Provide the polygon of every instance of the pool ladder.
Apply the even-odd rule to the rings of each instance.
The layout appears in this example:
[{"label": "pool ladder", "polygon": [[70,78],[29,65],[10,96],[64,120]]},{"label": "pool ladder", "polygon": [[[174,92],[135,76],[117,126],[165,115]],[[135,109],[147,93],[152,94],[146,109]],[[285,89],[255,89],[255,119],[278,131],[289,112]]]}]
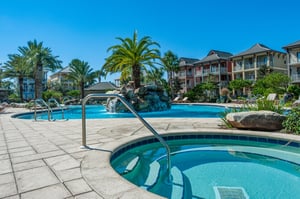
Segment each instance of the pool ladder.
[{"label": "pool ladder", "polygon": [[62,113],[62,119],[64,119],[64,111],[62,106],[57,102],[55,98],[50,98],[48,101],[48,105],[43,99],[39,98],[34,100],[33,99],[34,105],[34,120],[37,121],[37,104],[39,104],[46,107],[46,108],[48,112],[48,121],[54,121],[51,118],[52,112],[52,108],[50,107],[50,103],[52,103],[56,104],[57,107],[61,109]]},{"label": "pool ladder", "polygon": [[125,98],[117,94],[88,94],[82,101],[82,148],[89,148],[86,144],[86,115],[85,106],[88,100],[92,98],[118,98],[143,124],[159,141],[165,148],[167,153],[167,169],[168,179],[170,183],[171,181],[171,167],[170,152],[171,154],[170,148],[164,139],[157,133],[153,127],[138,114],[129,102],[127,102]]}]

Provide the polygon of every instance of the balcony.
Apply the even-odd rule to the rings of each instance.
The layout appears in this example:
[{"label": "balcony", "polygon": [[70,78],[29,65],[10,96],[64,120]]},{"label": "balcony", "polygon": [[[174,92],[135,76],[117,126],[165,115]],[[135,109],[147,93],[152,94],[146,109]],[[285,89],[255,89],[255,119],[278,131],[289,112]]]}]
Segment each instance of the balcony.
[{"label": "balcony", "polygon": [[188,77],[193,77],[193,73],[191,72],[187,72],[186,75]]},{"label": "balcony", "polygon": [[186,72],[179,72],[179,77],[185,77],[186,76]]},{"label": "balcony", "polygon": [[250,63],[245,63],[244,68],[245,70],[254,69],[254,65]]},{"label": "balcony", "polygon": [[291,77],[293,83],[299,83],[300,81],[300,74],[292,74]]},{"label": "balcony", "polygon": [[267,62],[263,61],[259,62],[257,62],[257,67],[267,66]]},{"label": "balcony", "polygon": [[237,65],[235,66],[234,67],[234,71],[239,71],[243,70],[242,66],[238,65]]},{"label": "balcony", "polygon": [[196,71],[195,76],[201,76],[202,75],[202,71]]},{"label": "balcony", "polygon": [[222,67],[220,68],[221,72],[222,73],[228,73],[228,71],[226,67]]},{"label": "balcony", "polygon": [[205,76],[210,74],[210,70],[208,69],[204,69],[203,71],[203,75],[205,75]]}]

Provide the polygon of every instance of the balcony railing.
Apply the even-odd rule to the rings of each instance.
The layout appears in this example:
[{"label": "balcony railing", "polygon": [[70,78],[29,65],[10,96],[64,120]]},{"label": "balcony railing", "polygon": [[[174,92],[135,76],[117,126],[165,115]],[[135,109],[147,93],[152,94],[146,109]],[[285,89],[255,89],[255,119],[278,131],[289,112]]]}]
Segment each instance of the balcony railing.
[{"label": "balcony railing", "polygon": [[257,65],[257,67],[266,66],[267,64],[267,63],[263,61],[259,62],[258,60]]},{"label": "balcony railing", "polygon": [[292,74],[291,76],[292,82],[300,82],[300,74]]},{"label": "balcony railing", "polygon": [[248,63],[246,64],[245,64],[244,68],[245,70],[249,69],[253,69],[254,67],[254,65],[249,63]]},{"label": "balcony railing", "polygon": [[197,76],[201,76],[202,75],[202,71],[196,71],[195,75]]},{"label": "balcony railing", "polygon": [[243,69],[241,66],[234,66],[234,71],[239,71]]},{"label": "balcony railing", "polygon": [[204,69],[203,71],[203,75],[208,75],[210,72],[210,70],[208,69]]}]

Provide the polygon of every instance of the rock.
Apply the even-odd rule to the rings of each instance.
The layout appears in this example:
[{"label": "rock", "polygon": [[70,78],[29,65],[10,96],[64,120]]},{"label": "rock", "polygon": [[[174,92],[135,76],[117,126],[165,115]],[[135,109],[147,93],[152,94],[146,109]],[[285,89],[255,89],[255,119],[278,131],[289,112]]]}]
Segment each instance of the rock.
[{"label": "rock", "polygon": [[[162,87],[156,86],[150,85],[152,86],[141,86],[140,88],[133,90],[131,86],[129,85],[125,85],[127,86],[123,86],[120,90],[120,95],[123,95],[127,101],[131,103],[136,111],[141,112],[162,111],[169,110],[171,107],[170,99],[168,95],[164,90]],[[107,111],[112,112],[129,112],[125,106],[117,100],[108,99],[106,106]]]},{"label": "rock", "polygon": [[277,113],[270,111],[251,111],[247,112],[240,112],[230,113],[226,115],[226,120],[234,127],[239,129],[260,130],[273,131],[280,130],[283,128],[282,123],[285,119],[286,117]]},{"label": "rock", "polygon": [[299,99],[295,101],[294,101],[292,105],[292,107],[296,107],[300,105],[300,99]]}]

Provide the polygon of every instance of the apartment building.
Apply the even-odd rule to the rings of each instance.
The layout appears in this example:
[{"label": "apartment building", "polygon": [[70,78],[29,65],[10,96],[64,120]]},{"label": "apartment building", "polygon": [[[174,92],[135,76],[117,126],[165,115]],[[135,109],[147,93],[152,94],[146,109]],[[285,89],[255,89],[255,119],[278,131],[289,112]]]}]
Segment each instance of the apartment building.
[{"label": "apartment building", "polygon": [[[35,99],[35,80],[32,78],[24,78],[23,83],[23,99],[29,101],[33,99]],[[47,89],[46,88],[47,76],[47,71],[44,71],[43,76],[42,84],[43,86],[43,90]]]},{"label": "apartment building", "polygon": [[232,80],[237,79],[241,79],[255,81],[259,78],[259,70],[263,67],[269,70],[276,72],[281,72],[287,74],[286,57],[285,53],[278,51],[272,49],[262,44],[256,44],[247,50],[237,54],[231,57],[233,63],[232,72]]},{"label": "apartment building", "polygon": [[193,63],[194,63],[200,59],[188,58],[183,57],[179,59],[179,67],[180,69],[178,73],[174,74],[174,77],[179,79],[179,80],[181,87],[181,93],[185,93],[195,87],[194,74],[194,67]]},{"label": "apartment building", "polygon": [[59,71],[49,76],[48,84],[49,82],[51,86],[52,85],[59,84],[66,90],[70,90],[77,89],[74,86],[73,81],[68,79],[67,77],[70,72],[70,67],[68,66],[66,67],[65,67]]},{"label": "apartment building", "polygon": [[287,63],[288,74],[291,79],[293,84],[297,84],[300,85],[300,40],[295,42],[294,42],[283,47],[283,49],[285,49],[287,53],[286,61]]},{"label": "apartment building", "polygon": [[194,71],[195,69],[194,78],[194,84],[196,85],[204,82],[211,81],[218,83],[219,88],[226,87],[227,87],[231,78],[232,62],[231,64],[230,58],[232,55],[231,53],[217,50],[212,50],[207,54],[208,55],[199,61],[194,62]]}]

